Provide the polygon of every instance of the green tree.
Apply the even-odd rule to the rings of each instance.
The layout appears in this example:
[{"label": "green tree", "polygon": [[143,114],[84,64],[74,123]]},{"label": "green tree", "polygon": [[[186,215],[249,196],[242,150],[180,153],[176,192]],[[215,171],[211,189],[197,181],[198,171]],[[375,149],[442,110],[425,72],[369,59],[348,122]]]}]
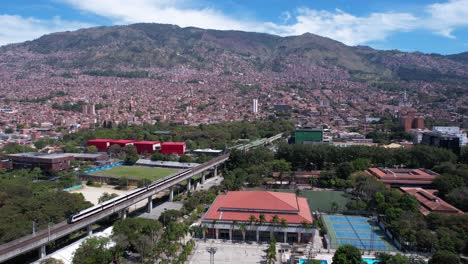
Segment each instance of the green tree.
[{"label": "green tree", "polygon": [[60,260],[53,258],[47,258],[43,260],[39,263],[42,264],[63,264],[65,263],[61,260]]},{"label": "green tree", "polygon": [[179,162],[188,163],[192,161],[192,158],[189,156],[184,154],[185,155],[181,155],[179,158]]},{"label": "green tree", "polygon": [[128,187],[129,182],[128,178],[124,177],[122,177],[118,179],[118,185],[119,189],[121,189],[126,190]]},{"label": "green tree", "polygon": [[106,201],[110,200],[119,196],[118,194],[114,193],[110,193],[104,192],[98,199],[98,203],[102,203]]},{"label": "green tree", "polygon": [[275,239],[272,239],[270,242],[268,247],[266,251],[266,260],[267,264],[272,264],[276,263],[276,258],[277,260],[276,253],[276,243]]},{"label": "green tree", "polygon": [[254,215],[250,215],[249,218],[249,224],[252,225],[256,222],[256,217]]},{"label": "green tree", "polygon": [[139,158],[139,156],[136,147],[133,145],[127,145],[123,147],[122,150],[125,154],[125,159],[123,160],[127,163],[133,164],[137,162]]},{"label": "green tree", "polygon": [[410,260],[407,257],[400,254],[392,255],[385,253],[377,253],[376,258],[381,261],[379,262],[382,264],[411,264]]},{"label": "green tree", "polygon": [[275,226],[279,225],[280,221],[280,220],[278,216],[279,215],[273,215],[271,218],[270,223]]},{"label": "green tree", "polygon": [[433,181],[433,183],[434,187],[439,190],[440,195],[444,196],[451,192],[453,190],[461,186],[465,186],[463,178],[457,175],[443,174],[439,176]]},{"label": "green tree", "polygon": [[454,264],[459,264],[460,262],[460,258],[455,254],[453,252],[447,251],[441,250],[443,251],[437,251],[432,257],[429,261],[429,264],[449,264],[447,263]]},{"label": "green tree", "polygon": [[352,164],[348,162],[344,162],[339,164],[336,169],[336,174],[338,178],[344,179],[348,179],[350,176],[353,171],[354,173],[354,169]]},{"label": "green tree", "polygon": [[260,226],[261,225],[266,222],[266,219],[264,214],[263,213],[259,214],[258,222]]},{"label": "green tree", "polygon": [[240,225],[239,223],[239,230],[241,231],[243,239],[244,242],[245,240],[246,232],[247,228],[245,223],[241,223]]},{"label": "green tree", "polygon": [[163,212],[162,212],[158,220],[160,222],[165,226],[169,223],[177,220],[177,218],[182,216],[183,215],[181,211],[177,210],[167,210]]},{"label": "green tree", "polygon": [[13,154],[27,152],[34,152],[37,150],[28,146],[22,145],[21,145],[17,143],[8,143],[2,148],[2,152],[6,154]]},{"label": "green tree", "polygon": [[122,147],[120,145],[116,144],[113,145],[108,148],[108,152],[111,158],[115,158],[119,157],[122,151]]},{"label": "green tree", "polygon": [[148,185],[151,184],[151,180],[144,178],[142,180],[141,178],[138,182],[138,187],[143,187]]},{"label": "green tree", "polygon": [[94,153],[98,152],[98,150],[96,146],[92,145],[88,146],[87,145],[86,152],[90,153]]},{"label": "green tree", "polygon": [[93,237],[85,240],[78,248],[75,252],[73,258],[73,264],[108,264],[114,260],[114,255],[110,246],[110,240],[107,238],[97,237]]},{"label": "green tree", "polygon": [[359,249],[351,245],[341,245],[336,251],[333,257],[333,263],[336,264],[362,264],[365,262],[362,260],[362,256],[361,253]]},{"label": "green tree", "polygon": [[153,161],[166,161],[170,160],[170,157],[167,155],[163,154],[159,152],[156,152],[152,154],[151,159]]},{"label": "green tree", "polygon": [[[153,249],[159,241],[163,238],[164,234],[161,223],[150,219],[138,218],[126,218],[128,219],[116,221],[113,228],[112,238],[115,242],[117,248],[121,251],[129,249],[135,250],[142,255],[143,259],[149,258],[153,254]],[[168,243],[166,240],[164,243]]]},{"label": "green tree", "polygon": [[36,149],[40,150],[47,146],[48,142],[45,140],[36,140],[38,141],[34,142],[34,145]]},{"label": "green tree", "polygon": [[351,163],[355,171],[363,171],[369,168],[371,164],[370,160],[366,158],[360,158],[353,160]]},{"label": "green tree", "polygon": [[467,213],[468,209],[468,187],[461,187],[451,190],[446,197],[448,202],[449,202],[454,205],[459,209]]}]

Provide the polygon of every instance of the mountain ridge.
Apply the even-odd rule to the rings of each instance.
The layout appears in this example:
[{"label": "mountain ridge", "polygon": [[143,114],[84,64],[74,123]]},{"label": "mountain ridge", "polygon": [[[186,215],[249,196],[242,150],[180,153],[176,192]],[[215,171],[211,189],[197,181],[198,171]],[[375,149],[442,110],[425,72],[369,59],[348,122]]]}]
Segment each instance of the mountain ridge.
[{"label": "mountain ridge", "polygon": [[[204,29],[192,27],[183,28],[173,25],[150,23],[139,23],[125,26],[105,26],[48,34],[34,40],[0,47],[0,61],[21,69],[34,68],[48,68],[52,70],[78,70],[82,72],[99,69],[112,70],[130,69],[137,70],[157,68],[171,68],[181,66],[197,69],[212,70],[222,67],[233,68],[225,64],[243,65],[234,69],[247,68],[258,71],[270,71],[280,73],[295,63],[304,67],[319,67],[332,70],[338,68],[348,73],[349,77],[363,80],[378,79],[418,80],[429,74],[433,74],[435,81],[446,81],[452,79],[468,80],[468,70],[464,69],[468,60],[465,52],[446,56],[415,52],[409,53],[393,50],[380,51],[366,46],[348,46],[332,39],[309,33],[296,36],[282,37],[265,33],[260,33],[231,30],[225,31]],[[421,76],[413,78],[408,72]]]}]

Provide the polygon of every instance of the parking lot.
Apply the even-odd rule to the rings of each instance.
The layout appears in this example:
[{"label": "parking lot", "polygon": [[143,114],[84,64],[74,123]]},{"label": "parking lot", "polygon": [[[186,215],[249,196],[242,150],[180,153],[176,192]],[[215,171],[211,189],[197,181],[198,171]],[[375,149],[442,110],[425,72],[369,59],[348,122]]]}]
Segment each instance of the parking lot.
[{"label": "parking lot", "polygon": [[209,248],[215,248],[216,252],[214,255],[214,263],[233,264],[243,263],[247,264],[252,263],[265,263],[265,254],[264,250],[267,248],[267,244],[260,245],[255,243],[254,244],[240,243],[233,243],[211,240],[207,240],[206,242],[202,241],[197,241],[197,245],[193,252],[194,254],[189,260],[190,264],[210,264],[210,254],[208,251]]}]

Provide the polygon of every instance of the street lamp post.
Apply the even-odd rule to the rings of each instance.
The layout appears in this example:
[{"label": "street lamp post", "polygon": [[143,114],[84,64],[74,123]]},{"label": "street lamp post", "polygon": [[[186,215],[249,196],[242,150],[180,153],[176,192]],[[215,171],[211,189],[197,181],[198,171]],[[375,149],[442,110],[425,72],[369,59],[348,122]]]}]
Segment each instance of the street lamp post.
[{"label": "street lamp post", "polygon": [[210,264],[214,264],[214,254],[216,253],[217,249],[216,247],[208,247],[207,250],[209,254],[210,252]]}]

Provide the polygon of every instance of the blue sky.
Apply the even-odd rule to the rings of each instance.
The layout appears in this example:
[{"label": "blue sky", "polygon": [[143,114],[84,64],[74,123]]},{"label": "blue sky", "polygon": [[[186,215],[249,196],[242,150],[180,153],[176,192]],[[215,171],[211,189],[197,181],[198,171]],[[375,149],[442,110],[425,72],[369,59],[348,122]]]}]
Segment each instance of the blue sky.
[{"label": "blue sky", "polygon": [[85,27],[128,24],[140,22],[149,22],[175,24],[183,27],[188,26],[225,30],[229,29],[262,32],[284,36],[299,35],[308,32],[331,38],[349,45],[367,45],[377,49],[398,49],[404,51],[419,51],[429,53],[451,54],[468,51],[468,0],[441,0],[437,1],[409,0],[235,0],[51,0],[0,0],[0,45],[31,40],[52,32],[71,30]]}]

